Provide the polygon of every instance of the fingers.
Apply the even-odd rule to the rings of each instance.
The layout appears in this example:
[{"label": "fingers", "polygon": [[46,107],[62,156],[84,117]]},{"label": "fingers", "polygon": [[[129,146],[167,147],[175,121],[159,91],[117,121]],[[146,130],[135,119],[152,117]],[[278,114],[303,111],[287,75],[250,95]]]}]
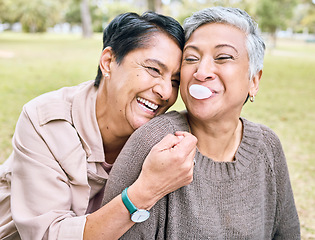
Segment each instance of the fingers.
[{"label": "fingers", "polygon": [[189,132],[183,131],[176,131],[174,135],[177,136],[186,136],[191,135]]},{"label": "fingers", "polygon": [[179,149],[183,150],[187,149],[191,151],[195,149],[197,142],[197,138],[191,134],[187,132],[177,132],[176,131],[175,136],[180,136],[182,137],[181,141],[177,144],[176,143],[176,147],[181,148]]},{"label": "fingers", "polygon": [[169,193],[181,187],[189,184],[193,181],[194,161],[193,162],[196,150],[197,139],[191,134],[187,132],[176,132],[174,135],[170,134],[166,136],[158,143],[152,149],[144,162],[143,167],[138,180],[152,193],[159,199]]},{"label": "fingers", "polygon": [[168,155],[168,159],[172,159],[181,162],[186,162],[192,164],[191,166],[194,166],[193,161],[196,150],[197,138],[191,134],[187,132],[177,132],[173,135],[169,134],[162,139],[158,144],[154,146],[152,150],[158,152],[160,152]]},{"label": "fingers", "polygon": [[[189,162],[191,167],[190,167],[192,172],[193,172],[193,169],[196,163],[195,160],[196,146],[197,142],[197,138],[191,134],[187,132],[176,132],[175,135],[177,135],[184,136],[184,140],[177,144],[176,147],[179,152],[186,153],[185,159]],[[192,173],[190,174],[192,175]]]},{"label": "fingers", "polygon": [[181,131],[177,131],[173,136],[173,134],[169,134],[167,135],[157,144],[155,146],[162,151],[163,150],[165,150],[173,148],[179,144],[182,140],[185,140],[182,147],[185,147],[195,145],[197,144],[197,138],[188,132]]},{"label": "fingers", "polygon": [[174,147],[180,142],[184,139],[184,135],[176,136],[172,134],[169,134],[165,136],[160,142],[156,144],[154,148],[158,149],[160,151],[168,150]]}]

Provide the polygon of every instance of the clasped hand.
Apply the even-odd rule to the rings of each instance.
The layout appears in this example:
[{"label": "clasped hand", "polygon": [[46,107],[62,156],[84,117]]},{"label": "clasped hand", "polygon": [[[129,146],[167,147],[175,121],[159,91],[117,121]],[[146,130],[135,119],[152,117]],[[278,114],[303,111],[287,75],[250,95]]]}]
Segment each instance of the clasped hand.
[{"label": "clasped hand", "polygon": [[197,139],[191,134],[187,132],[177,132],[173,135],[169,134],[166,136],[157,144],[153,147],[145,160],[139,177],[133,185],[138,185],[137,189],[142,189],[142,194],[147,196],[150,199],[147,209],[151,208],[156,202],[167,194],[191,183],[193,179],[194,159],[196,149]]}]

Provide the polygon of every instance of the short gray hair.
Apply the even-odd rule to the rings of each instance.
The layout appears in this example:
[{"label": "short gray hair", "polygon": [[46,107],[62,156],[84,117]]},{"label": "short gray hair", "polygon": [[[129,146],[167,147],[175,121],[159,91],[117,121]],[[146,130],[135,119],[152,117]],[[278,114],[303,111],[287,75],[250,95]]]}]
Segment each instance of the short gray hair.
[{"label": "short gray hair", "polygon": [[196,12],[185,20],[183,27],[185,31],[185,37],[187,41],[195,30],[199,27],[205,24],[210,23],[221,23],[230,25],[235,27],[241,30],[246,34],[247,38],[247,43],[246,43],[249,60],[249,75],[251,80],[263,67],[263,62],[265,49],[265,45],[263,40],[259,32],[258,28],[258,24],[248,15],[246,11],[237,8],[221,7],[213,7],[211,8],[207,8]]}]

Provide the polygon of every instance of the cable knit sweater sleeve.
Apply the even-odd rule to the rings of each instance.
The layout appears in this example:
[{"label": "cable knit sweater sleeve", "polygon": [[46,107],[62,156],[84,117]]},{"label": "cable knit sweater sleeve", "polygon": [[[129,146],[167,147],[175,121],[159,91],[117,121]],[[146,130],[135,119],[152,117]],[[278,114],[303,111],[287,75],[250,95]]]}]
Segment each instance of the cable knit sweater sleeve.
[{"label": "cable knit sweater sleeve", "polygon": [[[177,131],[188,131],[189,129],[186,121],[180,113],[173,111],[156,117],[135,131],[128,140],[115,162],[108,179],[105,189],[103,201],[102,205],[104,205],[121,193],[123,189],[131,185],[138,177],[142,168],[143,162],[153,146],[159,142],[163,137],[170,133],[174,133]],[[152,234],[153,240],[155,237],[155,231],[158,231],[158,226],[151,223],[150,225],[145,226],[146,231],[137,232],[133,231],[132,236],[138,236],[134,239],[142,239],[140,236],[144,239],[148,239],[147,233]],[[159,221],[163,221],[162,218],[156,217],[158,218],[151,218],[157,225]],[[172,124],[176,121],[176,125]],[[143,225],[146,223],[140,223]]]},{"label": "cable knit sweater sleeve", "polygon": [[282,240],[296,239],[300,239],[300,229],[298,217],[296,209],[292,190],[289,175],[288,169],[285,156],[279,139],[274,132],[270,131],[267,127],[262,127],[264,136],[268,145],[270,146],[270,150],[269,154],[272,154],[274,161],[274,173],[276,177],[276,190],[277,194],[276,209],[275,220],[273,232],[273,239]]}]

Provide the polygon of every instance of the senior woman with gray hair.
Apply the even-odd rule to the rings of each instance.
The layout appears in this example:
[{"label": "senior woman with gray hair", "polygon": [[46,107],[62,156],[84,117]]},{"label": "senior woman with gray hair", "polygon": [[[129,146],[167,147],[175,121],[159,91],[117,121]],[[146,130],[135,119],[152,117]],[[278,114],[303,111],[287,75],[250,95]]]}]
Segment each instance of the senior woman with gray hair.
[{"label": "senior woman with gray hair", "polygon": [[[195,157],[194,178],[192,183],[167,195],[150,209],[151,217],[143,223],[134,225],[121,239],[286,239],[300,239],[300,228],[285,157],[281,144],[275,133],[266,126],[248,121],[241,116],[242,107],[249,97],[252,103],[257,93],[262,71],[265,45],[257,29],[257,25],[246,12],[235,8],[213,7],[196,12],[184,22],[186,38],[181,69],[181,79],[180,92],[188,112],[170,112],[154,119],[140,128],[132,135],[115,163],[106,186],[104,203],[120,193],[134,182],[140,172],[145,157],[153,146],[166,135],[178,131],[191,132],[198,140]],[[122,181],[121,177],[124,170],[129,173]]]}]

